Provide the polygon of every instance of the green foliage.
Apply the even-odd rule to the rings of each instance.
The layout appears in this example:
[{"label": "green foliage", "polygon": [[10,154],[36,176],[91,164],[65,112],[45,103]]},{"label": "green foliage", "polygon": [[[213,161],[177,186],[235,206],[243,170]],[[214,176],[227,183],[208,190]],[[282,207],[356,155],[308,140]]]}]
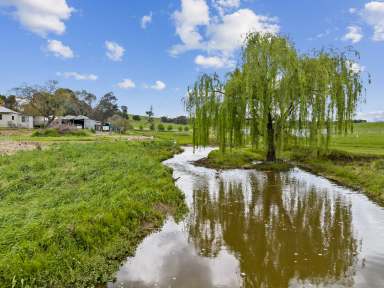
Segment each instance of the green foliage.
[{"label": "green foliage", "polygon": [[167,128],[168,131],[172,131],[173,130],[173,126],[172,125],[168,125]]},{"label": "green foliage", "polygon": [[178,126],[178,131],[181,132],[183,131],[183,127],[182,126]]},{"label": "green foliage", "polygon": [[133,127],[127,117],[126,118],[119,115],[113,115],[112,117],[108,118],[108,122],[111,123],[114,128],[117,129],[122,132],[125,132],[131,129],[133,129]]},{"label": "green foliage", "polygon": [[102,97],[97,105],[94,110],[93,114],[96,120],[98,120],[104,122],[109,118],[113,116],[114,115],[119,113],[119,111],[117,103],[118,99],[117,98],[112,91],[102,96]]},{"label": "green foliage", "polygon": [[90,135],[90,132],[86,131],[87,130],[69,129],[47,128],[49,129],[45,129],[37,130],[32,133],[32,137],[52,137],[71,136],[76,136],[81,137]]},{"label": "green foliage", "polygon": [[118,269],[121,260],[133,252],[140,240],[155,227],[159,227],[165,216],[166,210],[173,212],[181,212],[184,208],[183,196],[173,183],[171,171],[160,163],[175,152],[175,147],[165,142],[146,142],[140,143],[118,142],[85,144],[62,144],[43,151],[22,152],[12,156],[0,157],[0,245],[1,249],[0,266],[0,287],[69,287],[94,287],[98,283],[106,283]]},{"label": "green foliage", "polygon": [[165,129],[164,125],[160,123],[159,125],[158,123],[158,131],[164,131]]},{"label": "green foliage", "polygon": [[332,133],[346,133],[352,130],[352,120],[362,92],[362,84],[360,72],[353,71],[354,58],[348,58],[348,51],[341,53],[320,51],[311,55],[302,55],[297,52],[293,44],[283,37],[253,33],[248,36],[242,57],[243,62],[241,67],[232,72],[225,83],[220,82],[217,75],[202,75],[189,92],[186,105],[192,119],[194,146],[205,146],[210,143],[211,135],[215,138],[224,153],[227,147],[240,147],[246,144],[251,144],[257,148],[260,143],[264,144],[268,160],[275,160],[277,151],[283,150],[285,145],[292,144],[314,147],[318,149],[327,148]]},{"label": "green foliage", "polygon": [[152,121],[152,123],[150,123],[149,129],[152,131],[156,130],[155,129],[155,125]]},{"label": "green foliage", "polygon": [[144,128],[143,125],[140,125],[139,128],[141,131],[145,129]]},{"label": "green foliage", "polygon": [[140,121],[141,119],[142,118],[138,115],[133,115],[132,118],[134,121]]},{"label": "green foliage", "polygon": [[189,130],[189,126],[185,126],[184,129],[185,132],[188,132]]}]

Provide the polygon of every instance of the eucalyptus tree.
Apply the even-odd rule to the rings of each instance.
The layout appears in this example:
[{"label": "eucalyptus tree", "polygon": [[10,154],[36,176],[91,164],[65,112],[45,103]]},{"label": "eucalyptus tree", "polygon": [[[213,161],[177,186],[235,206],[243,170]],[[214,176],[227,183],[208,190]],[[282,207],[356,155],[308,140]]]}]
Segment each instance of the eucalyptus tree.
[{"label": "eucalyptus tree", "polygon": [[220,82],[217,75],[203,75],[198,79],[193,87],[189,89],[186,106],[192,118],[194,146],[208,145],[210,138],[215,137],[223,152],[228,147],[237,147],[248,143],[257,146],[262,142],[265,146],[267,161],[276,161],[276,151],[283,149],[289,141],[294,141],[298,144],[310,145],[318,149],[328,147],[331,132],[346,133],[352,129],[352,122],[363,87],[360,72],[355,69],[354,62],[358,55],[346,52],[324,51],[316,52],[311,55],[299,54],[292,43],[287,38],[266,34],[253,33],[248,35],[242,55],[242,65],[230,74],[224,84]]}]

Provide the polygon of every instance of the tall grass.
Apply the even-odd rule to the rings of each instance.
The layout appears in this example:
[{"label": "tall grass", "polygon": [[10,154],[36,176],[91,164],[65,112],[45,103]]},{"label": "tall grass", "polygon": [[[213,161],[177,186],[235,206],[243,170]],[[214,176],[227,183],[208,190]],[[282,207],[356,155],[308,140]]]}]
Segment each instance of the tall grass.
[{"label": "tall grass", "polygon": [[12,156],[0,157],[0,287],[23,287],[91,287],[97,283],[106,283],[117,269],[121,259],[133,253],[138,241],[152,229],[159,226],[164,218],[167,210],[180,213],[184,208],[183,196],[174,185],[170,171],[159,162],[175,153],[175,147],[164,142],[136,143],[121,142],[107,143],[73,144],[61,144],[44,151],[22,152]]}]

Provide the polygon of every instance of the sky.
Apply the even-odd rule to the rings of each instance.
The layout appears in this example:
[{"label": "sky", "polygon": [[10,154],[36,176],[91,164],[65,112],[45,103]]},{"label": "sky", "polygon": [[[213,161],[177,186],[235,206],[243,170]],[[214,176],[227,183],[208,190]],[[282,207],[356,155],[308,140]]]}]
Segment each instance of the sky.
[{"label": "sky", "polygon": [[366,86],[365,101],[359,106],[358,117],[370,120],[384,120],[384,1],[352,0],[320,0],[316,1],[300,0],[281,1],[277,0],[110,0],[0,0],[0,93],[9,93],[11,89],[22,84],[43,84],[48,80],[59,80],[59,86],[76,90],[85,89],[100,97],[111,90],[119,98],[119,105],[127,105],[130,113],[143,114],[152,104],[156,116],[171,116],[184,115],[183,96],[200,74],[216,72],[223,76],[239,64],[239,55],[245,34],[250,31],[279,34],[289,37],[301,53],[308,53],[314,49],[331,48],[343,49],[350,46],[360,52],[360,60],[353,66],[361,71],[365,80],[369,72],[373,83]]}]

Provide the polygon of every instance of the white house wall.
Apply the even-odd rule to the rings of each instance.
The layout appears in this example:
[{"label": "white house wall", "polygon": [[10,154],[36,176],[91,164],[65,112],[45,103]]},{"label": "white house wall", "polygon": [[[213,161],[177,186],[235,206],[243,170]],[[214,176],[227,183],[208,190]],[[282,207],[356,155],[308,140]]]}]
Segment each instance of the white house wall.
[{"label": "white house wall", "polygon": [[[0,122],[0,127],[3,128],[33,128],[33,117],[29,116],[24,116],[14,113],[5,113],[0,115],[2,115]],[[25,122],[22,122],[22,117],[24,117]]]}]

